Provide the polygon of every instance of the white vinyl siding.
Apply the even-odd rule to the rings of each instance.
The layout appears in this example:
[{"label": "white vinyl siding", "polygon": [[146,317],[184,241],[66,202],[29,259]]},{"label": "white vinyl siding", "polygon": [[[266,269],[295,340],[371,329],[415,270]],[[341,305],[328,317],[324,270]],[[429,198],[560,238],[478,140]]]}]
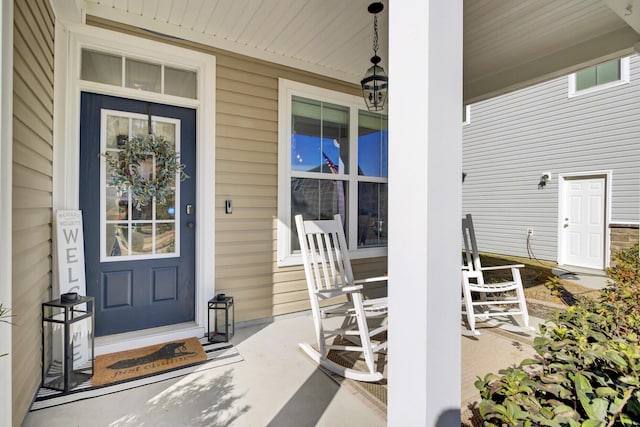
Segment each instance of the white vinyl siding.
[{"label": "white vinyl siding", "polygon": [[[637,224],[640,216],[640,122],[633,119],[633,112],[637,112],[640,93],[640,56],[630,57],[630,83],[594,93],[586,97],[566,98],[567,76],[485,101],[473,104],[474,121],[463,127],[463,171],[467,174],[463,187],[463,214],[472,213],[482,251],[529,257],[526,244],[527,228],[534,228],[531,244],[532,255],[540,259],[556,260],[558,244],[558,174],[570,175],[591,172],[611,171],[612,180],[608,203],[610,207],[609,223],[626,223]],[[542,190],[537,185],[542,174],[551,171],[551,179]]]},{"label": "white vinyl siding", "polygon": [[41,303],[50,299],[51,273],[51,250],[53,127],[53,97],[54,29],[53,14],[48,1],[15,1],[14,61],[13,174],[13,236],[12,263],[13,283],[11,308],[14,319],[12,338],[12,359],[13,379],[3,379],[6,387],[13,387],[13,425],[18,426],[27,412],[41,380]]}]

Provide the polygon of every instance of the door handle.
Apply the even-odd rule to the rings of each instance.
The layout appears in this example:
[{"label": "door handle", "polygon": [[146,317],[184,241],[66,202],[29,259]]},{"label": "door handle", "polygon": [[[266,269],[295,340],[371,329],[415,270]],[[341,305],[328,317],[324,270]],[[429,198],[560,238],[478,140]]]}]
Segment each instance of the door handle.
[{"label": "door handle", "polygon": [[191,204],[187,204],[186,207],[186,214],[188,215],[192,215],[193,211],[193,205]]},{"label": "door handle", "polygon": [[566,222],[563,226],[563,228],[568,228],[569,224],[566,224]]}]

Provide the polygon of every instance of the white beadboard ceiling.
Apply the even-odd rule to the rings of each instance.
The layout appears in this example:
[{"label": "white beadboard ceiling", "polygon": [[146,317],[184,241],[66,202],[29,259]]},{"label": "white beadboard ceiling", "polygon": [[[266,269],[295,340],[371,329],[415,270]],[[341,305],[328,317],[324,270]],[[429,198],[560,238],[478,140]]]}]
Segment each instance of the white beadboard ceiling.
[{"label": "white beadboard ceiling", "polygon": [[[370,0],[128,0],[86,0],[86,14],[123,22],[155,31],[290,66],[335,77],[342,80],[356,82],[360,80],[371,63],[373,32],[373,16],[367,10]],[[383,67],[387,67],[388,6],[385,1],[385,9],[378,15],[379,49]]]},{"label": "white beadboard ceiling", "polygon": [[[371,0],[83,0],[51,0],[57,11],[70,10],[69,3],[82,7],[85,14],[125,23],[150,30],[355,83],[359,82],[368,66],[372,51],[373,17],[366,11]],[[640,46],[640,0],[464,0],[464,85],[466,101],[477,100],[549,78],[607,59],[630,54]],[[379,16],[379,24],[381,65],[390,72],[390,82],[394,79],[388,62],[388,14],[394,3],[386,0],[385,9]]]}]

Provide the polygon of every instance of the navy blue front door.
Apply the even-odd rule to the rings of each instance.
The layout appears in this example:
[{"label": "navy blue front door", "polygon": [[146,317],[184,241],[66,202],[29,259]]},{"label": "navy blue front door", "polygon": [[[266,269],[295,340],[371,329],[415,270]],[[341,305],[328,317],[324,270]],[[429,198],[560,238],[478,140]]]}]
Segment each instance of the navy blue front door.
[{"label": "navy blue front door", "polygon": [[[89,93],[81,93],[80,154],[80,208],[83,212],[87,294],[96,298],[95,334],[101,336],[185,322],[194,320],[195,302],[195,131],[196,127],[195,110]],[[146,206],[136,208],[135,195],[118,193],[112,182],[102,154],[116,152],[133,136],[148,135],[148,116],[152,116],[152,133],[163,135],[169,140],[173,138],[189,179],[177,181],[171,197],[162,204],[153,202]]]}]

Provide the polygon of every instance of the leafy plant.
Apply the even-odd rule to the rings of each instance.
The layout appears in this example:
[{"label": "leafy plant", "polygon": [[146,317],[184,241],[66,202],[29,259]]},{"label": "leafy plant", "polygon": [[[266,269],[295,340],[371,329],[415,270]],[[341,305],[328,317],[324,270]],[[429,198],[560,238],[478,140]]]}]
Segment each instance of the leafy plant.
[{"label": "leafy plant", "polygon": [[608,272],[614,282],[595,300],[581,299],[565,311],[557,312],[540,327],[540,335],[534,339],[533,346],[537,353],[537,358],[523,360],[520,364],[477,379],[476,384],[482,398],[479,408],[487,426],[503,425],[532,426],[640,426],[640,295],[638,283],[640,262],[637,247],[615,254],[616,267]]},{"label": "leafy plant", "polygon": [[557,276],[553,276],[548,278],[544,285],[550,291],[553,296],[560,297],[562,293],[563,288],[559,278]]},{"label": "leafy plant", "polygon": [[608,269],[607,274],[616,284],[633,288],[637,291],[637,289],[640,284],[640,268],[639,245],[637,244],[630,249],[617,252],[613,258],[614,266]]}]

